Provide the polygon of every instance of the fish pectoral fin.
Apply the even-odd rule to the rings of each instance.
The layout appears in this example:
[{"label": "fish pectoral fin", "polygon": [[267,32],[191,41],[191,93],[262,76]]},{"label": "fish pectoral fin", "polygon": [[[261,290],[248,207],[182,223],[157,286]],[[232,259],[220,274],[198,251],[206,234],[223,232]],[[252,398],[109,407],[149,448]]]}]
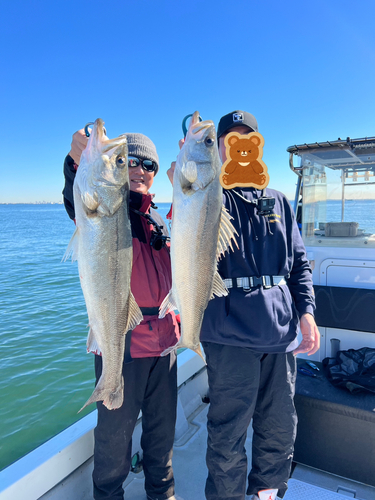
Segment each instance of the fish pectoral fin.
[{"label": "fish pectoral fin", "polygon": [[214,298],[214,296],[220,297],[228,295],[228,291],[222,279],[217,270],[215,271],[212,290],[212,294],[211,295],[210,300]]},{"label": "fish pectoral fin", "polygon": [[91,193],[90,191],[86,190],[81,193],[81,198],[83,203],[87,209],[91,212],[95,212],[98,208],[99,204],[98,196],[96,192]]},{"label": "fish pectoral fin", "polygon": [[193,161],[188,161],[182,165],[181,172],[185,179],[192,184],[196,181],[198,176],[197,167],[196,163]]},{"label": "fish pectoral fin", "polygon": [[172,289],[170,291],[163,301],[160,307],[159,314],[159,318],[164,318],[167,313],[176,309],[178,309],[174,298],[172,293]]},{"label": "fish pectoral fin", "polygon": [[71,258],[72,262],[76,261],[78,257],[79,234],[79,230],[77,226],[71,238],[67,248],[65,252],[61,262],[65,262],[71,255]]},{"label": "fish pectoral fin", "polygon": [[107,203],[108,204],[101,203],[98,207],[98,213],[102,214],[107,216],[115,214],[117,211],[121,206],[124,200],[125,199],[121,196],[117,196],[115,199],[111,200],[111,204]]},{"label": "fish pectoral fin", "polygon": [[229,250],[229,247],[233,252],[233,241],[238,249],[238,245],[234,235],[238,235],[238,234],[231,222],[232,217],[229,214],[226,208],[223,206],[222,208],[220,225],[219,229],[219,233],[217,251],[216,256],[218,260],[225,252]]},{"label": "fish pectoral fin", "polygon": [[167,356],[168,355],[179,347],[179,342],[173,346],[170,347],[166,349],[161,353],[161,357]]},{"label": "fish pectoral fin", "polygon": [[188,348],[192,350],[201,357],[206,365],[206,361],[201,349],[200,344],[195,348],[190,347],[186,346],[182,343],[181,338],[177,344],[166,349],[161,353],[162,358],[163,357],[168,355],[175,350],[179,348]]},{"label": "fish pectoral fin", "polygon": [[93,329],[90,327],[89,331],[86,346],[87,344],[87,352],[92,352],[98,355],[102,354],[101,353],[101,350],[96,339]]},{"label": "fish pectoral fin", "polygon": [[141,311],[132,293],[130,291],[129,298],[129,309],[128,320],[124,334],[125,333],[126,334],[129,330],[133,330],[143,319],[143,316]]}]

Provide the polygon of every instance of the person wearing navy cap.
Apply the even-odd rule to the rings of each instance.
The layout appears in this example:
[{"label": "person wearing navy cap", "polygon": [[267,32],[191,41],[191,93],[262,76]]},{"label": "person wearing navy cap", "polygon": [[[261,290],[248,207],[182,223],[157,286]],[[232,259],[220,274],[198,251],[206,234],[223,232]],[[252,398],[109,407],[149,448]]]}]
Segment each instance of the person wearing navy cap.
[{"label": "person wearing navy cap", "polygon": [[[226,254],[218,263],[218,270],[230,293],[225,297],[214,297],[209,303],[204,316],[201,333],[201,341],[206,355],[209,389],[207,464],[208,470],[205,492],[206,500],[244,500],[246,494],[257,500],[273,500],[284,497],[291,468],[297,420],[293,402],[296,374],[296,353],[314,354],[319,348],[320,336],[314,318],[315,304],[310,266],[291,205],[283,193],[270,189],[259,190],[252,187],[236,187],[223,190],[223,203],[233,218],[232,222],[238,234],[237,241],[239,248]],[[226,160],[225,136],[233,131],[243,134],[258,132],[258,124],[254,116],[244,111],[236,110],[220,118],[217,131],[219,150],[222,163]],[[246,490],[247,458],[244,446],[248,427],[253,422],[252,465]],[[265,195],[274,200],[274,205],[265,213],[259,210],[259,200]],[[299,325],[303,339],[298,346],[297,335]]]}]

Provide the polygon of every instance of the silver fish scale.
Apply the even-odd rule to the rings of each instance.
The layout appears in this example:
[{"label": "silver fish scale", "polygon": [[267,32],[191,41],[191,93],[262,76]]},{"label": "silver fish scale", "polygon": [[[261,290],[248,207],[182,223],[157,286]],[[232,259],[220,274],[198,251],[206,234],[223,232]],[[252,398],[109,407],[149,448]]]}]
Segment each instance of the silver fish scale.
[{"label": "silver fish scale", "polygon": [[[133,329],[143,318],[131,292],[130,285],[132,266],[132,236],[128,210],[129,188],[129,180],[127,168],[116,168],[116,159],[118,155],[127,157],[126,139],[117,138],[112,141],[103,141],[100,129],[101,124],[96,121],[87,147],[88,151],[84,154],[74,182],[74,196],[77,230],[76,234],[77,242],[76,254],[82,288],[88,313],[90,329],[88,341],[88,350],[101,351],[103,363],[102,375],[92,395],[85,406],[95,401],[102,401],[110,409],[118,408],[123,402],[123,384],[122,369],[125,346],[125,336],[128,330]],[[110,156],[102,157],[101,150],[108,142],[116,144]]]},{"label": "silver fish scale", "polygon": [[160,317],[164,317],[167,311],[177,306],[181,320],[181,338],[177,345],[164,351],[161,355],[167,355],[174,347],[187,347],[195,351],[203,357],[200,347],[200,333],[204,312],[213,293],[220,296],[228,294],[224,284],[217,272],[217,255],[226,250],[235,232],[228,215],[222,216],[222,189],[219,179],[221,167],[217,146],[215,128],[212,121],[198,122],[199,113],[195,112],[193,116],[184,144],[177,158],[173,182],[173,218],[171,234],[172,289],[162,304],[160,310]]},{"label": "silver fish scale", "polygon": [[176,216],[174,214],[171,236],[172,245],[171,252],[173,283],[173,295],[176,301],[181,318],[182,330],[182,345],[186,347],[195,348],[199,345],[199,337],[203,314],[211,295],[214,274],[217,268],[216,253],[219,230],[222,201],[219,183],[212,183],[206,190],[194,193],[189,200],[180,201],[178,190],[174,199],[174,208]]}]

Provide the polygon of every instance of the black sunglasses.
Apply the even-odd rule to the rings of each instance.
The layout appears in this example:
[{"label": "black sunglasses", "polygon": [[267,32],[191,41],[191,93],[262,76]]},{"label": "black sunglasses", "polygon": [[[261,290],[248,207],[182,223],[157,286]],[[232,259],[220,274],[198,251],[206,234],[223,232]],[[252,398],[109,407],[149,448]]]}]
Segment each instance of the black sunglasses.
[{"label": "black sunglasses", "polygon": [[151,160],[145,160],[135,157],[128,157],[128,166],[129,168],[133,168],[138,167],[140,164],[144,170],[148,172],[155,172],[157,169],[157,163]]}]

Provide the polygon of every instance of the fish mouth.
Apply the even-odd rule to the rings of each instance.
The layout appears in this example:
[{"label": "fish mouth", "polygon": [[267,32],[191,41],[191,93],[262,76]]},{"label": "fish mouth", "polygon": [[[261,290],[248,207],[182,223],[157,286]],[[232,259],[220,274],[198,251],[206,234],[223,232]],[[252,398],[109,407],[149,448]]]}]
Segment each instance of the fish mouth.
[{"label": "fish mouth", "polygon": [[[126,136],[124,135],[119,135],[121,136],[114,138],[116,139],[108,139],[103,142],[102,153],[108,153],[112,151],[112,150],[116,150],[121,146],[125,146],[126,142]],[[111,154],[108,155],[111,156]]]},{"label": "fish mouth", "polygon": [[214,125],[212,121],[211,120],[199,121],[200,116],[198,111],[195,111],[191,119],[191,121],[189,127],[189,131],[190,131],[195,135],[204,130]]},{"label": "fish mouth", "polygon": [[126,134],[123,134],[113,139],[107,139],[103,141],[103,145],[102,150],[103,153],[107,153],[111,151],[127,144]]},{"label": "fish mouth", "polygon": [[94,123],[90,137],[89,142],[93,143],[97,143],[101,144],[100,150],[102,154],[111,152],[110,156],[121,146],[126,145],[127,141],[125,133],[113,139],[108,139],[104,126],[104,122],[101,118],[97,118]]},{"label": "fish mouth", "polygon": [[196,111],[193,115],[190,122],[189,129],[188,133],[190,133],[195,136],[200,135],[202,136],[204,131],[211,128],[215,131],[214,124],[211,120],[199,121],[200,116],[198,111]]}]

